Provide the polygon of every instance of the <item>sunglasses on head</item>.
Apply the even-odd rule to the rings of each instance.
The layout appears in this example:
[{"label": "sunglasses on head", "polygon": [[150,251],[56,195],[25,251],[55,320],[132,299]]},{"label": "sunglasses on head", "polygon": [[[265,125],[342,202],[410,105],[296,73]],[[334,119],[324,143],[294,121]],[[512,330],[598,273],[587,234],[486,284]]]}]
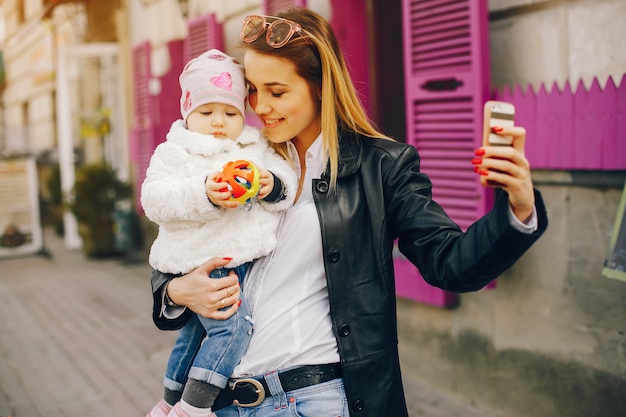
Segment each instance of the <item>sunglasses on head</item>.
[{"label": "sunglasses on head", "polygon": [[[303,38],[303,30],[299,24],[283,18],[271,16],[252,15],[245,18],[240,34],[241,40],[246,43],[251,43],[258,39],[265,31],[265,39],[267,44],[271,47],[276,48],[280,48],[290,41],[294,34],[297,34]],[[275,19],[269,23],[265,18]]]}]

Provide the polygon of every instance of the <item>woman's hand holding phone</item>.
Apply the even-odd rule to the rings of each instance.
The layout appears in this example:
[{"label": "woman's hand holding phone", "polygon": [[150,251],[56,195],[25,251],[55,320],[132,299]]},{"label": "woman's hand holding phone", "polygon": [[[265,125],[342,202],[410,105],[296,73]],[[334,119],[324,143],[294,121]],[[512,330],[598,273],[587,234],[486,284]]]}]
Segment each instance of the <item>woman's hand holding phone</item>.
[{"label": "woman's hand holding phone", "polygon": [[535,202],[529,163],[524,154],[524,149],[526,132],[524,128],[514,125],[514,106],[509,103],[488,101],[485,105],[485,115],[483,131],[483,146],[475,151],[475,157],[472,161],[476,173],[480,175],[480,181],[483,186],[501,188],[508,193],[511,206],[514,214],[520,221],[525,221],[532,213]]}]

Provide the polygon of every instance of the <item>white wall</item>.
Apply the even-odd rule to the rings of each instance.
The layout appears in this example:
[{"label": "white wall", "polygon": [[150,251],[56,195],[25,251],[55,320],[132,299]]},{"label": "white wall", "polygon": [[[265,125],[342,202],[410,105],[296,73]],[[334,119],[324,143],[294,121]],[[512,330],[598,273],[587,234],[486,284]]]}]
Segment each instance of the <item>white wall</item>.
[{"label": "white wall", "polygon": [[490,12],[511,12],[504,18],[491,19],[490,32],[492,83],[496,87],[517,85],[526,86],[530,84],[536,91],[542,82],[550,87],[555,81],[560,88],[568,81],[574,86],[581,78],[587,88],[597,76],[601,86],[605,85],[610,75],[617,84],[626,70],[626,49],[623,44],[626,39],[626,0],[527,1],[515,0],[490,0]]}]

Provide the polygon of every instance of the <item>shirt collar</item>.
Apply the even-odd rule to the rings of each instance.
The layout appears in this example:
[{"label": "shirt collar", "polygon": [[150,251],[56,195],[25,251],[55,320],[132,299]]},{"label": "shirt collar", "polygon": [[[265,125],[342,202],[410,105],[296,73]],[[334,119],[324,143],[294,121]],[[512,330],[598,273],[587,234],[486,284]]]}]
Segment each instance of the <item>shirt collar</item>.
[{"label": "shirt collar", "polygon": [[[315,175],[315,177],[320,177],[325,167],[325,162],[322,146],[323,142],[321,132],[318,136],[306,151],[305,160],[308,172]],[[289,155],[299,169],[299,160],[296,148],[290,140],[287,144]]]}]

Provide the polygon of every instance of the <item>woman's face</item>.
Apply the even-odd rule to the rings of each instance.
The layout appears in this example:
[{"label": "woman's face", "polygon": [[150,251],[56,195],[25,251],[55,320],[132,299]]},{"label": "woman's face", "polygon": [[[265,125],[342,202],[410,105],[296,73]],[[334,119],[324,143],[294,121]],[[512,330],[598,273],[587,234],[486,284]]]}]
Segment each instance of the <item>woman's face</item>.
[{"label": "woman's face", "polygon": [[268,139],[275,143],[281,143],[291,139],[298,144],[307,147],[316,139],[321,130],[320,120],[319,101],[311,95],[311,91],[306,80],[297,74],[295,65],[287,59],[257,52],[252,50],[247,50],[244,57],[244,64],[246,77],[250,85],[249,103],[263,123]]}]

